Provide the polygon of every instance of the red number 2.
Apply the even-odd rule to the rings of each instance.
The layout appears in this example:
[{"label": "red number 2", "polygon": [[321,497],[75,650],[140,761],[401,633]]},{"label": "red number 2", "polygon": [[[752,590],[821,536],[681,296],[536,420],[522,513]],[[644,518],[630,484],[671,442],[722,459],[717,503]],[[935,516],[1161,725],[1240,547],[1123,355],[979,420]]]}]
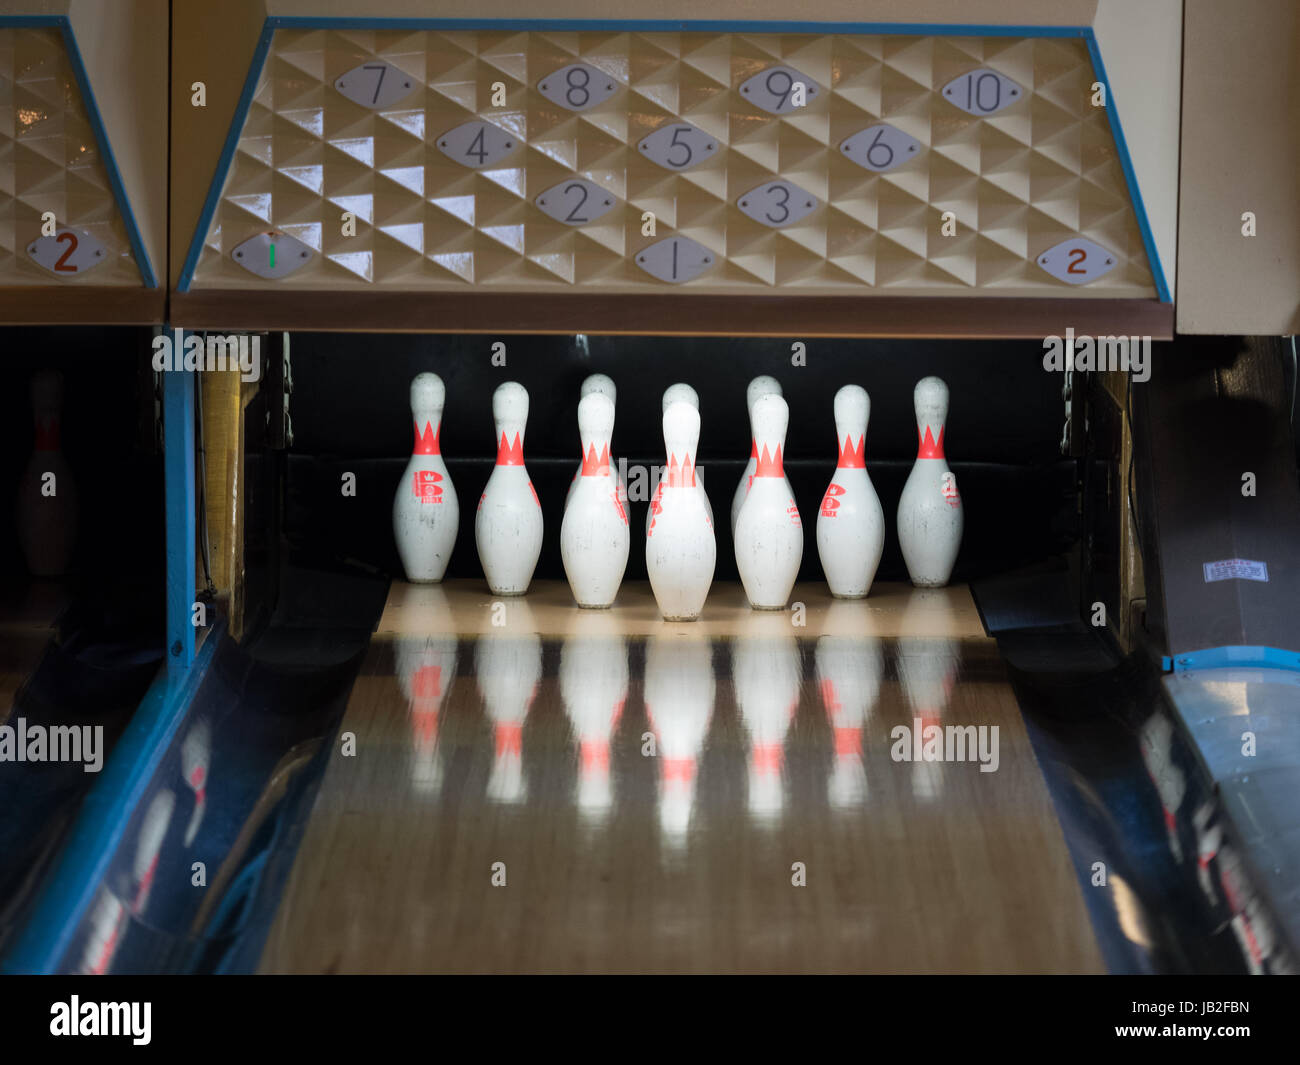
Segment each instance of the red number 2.
[{"label": "red number 2", "polygon": [[1086,259],[1086,251],[1080,248],[1070,249],[1071,260],[1066,273],[1075,274],[1086,274],[1087,271],[1083,269],[1077,269]]},{"label": "red number 2", "polygon": [[67,249],[54,264],[54,271],[71,272],[77,272],[77,265],[67,264],[67,260],[77,250],[78,242],[76,235],[69,231],[64,231],[56,236],[56,242],[63,243],[68,242]]}]

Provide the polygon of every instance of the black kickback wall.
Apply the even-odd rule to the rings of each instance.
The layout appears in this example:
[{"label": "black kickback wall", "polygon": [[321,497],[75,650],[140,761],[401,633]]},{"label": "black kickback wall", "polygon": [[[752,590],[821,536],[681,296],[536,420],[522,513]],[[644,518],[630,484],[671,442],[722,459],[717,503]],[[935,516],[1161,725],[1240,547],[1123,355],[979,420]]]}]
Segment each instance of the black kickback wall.
[{"label": "black kickback wall", "polygon": [[[872,408],[866,443],[867,467],[886,511],[886,543],[878,580],[907,579],[895,533],[895,510],[917,448],[912,387],[928,373],[942,376],[952,391],[945,449],[963,498],[966,530],[954,580],[1014,568],[1060,551],[1072,531],[1074,466],[1059,454],[1063,417],[1062,376],[1043,371],[1041,341],[813,340],[804,342],[806,365],[792,365],[795,341],[709,338],[368,335],[320,333],[291,337],[293,446],[288,467],[286,534],[294,546],[318,556],[356,559],[402,577],[391,529],[391,500],[413,444],[408,392],[411,377],[424,370],[439,373],[448,388],[440,445],[460,500],[461,527],[447,577],[482,577],[472,533],[475,508],[496,456],[490,397],[499,383],[515,379],[530,391],[530,412],[524,448],[527,467],[543,506],[546,535],[536,577],[563,579],[558,539],[566,490],[581,455],[576,416],[581,381],[590,373],[607,373],[619,387],[612,453],[630,463],[662,464],[661,397],[667,385],[684,380],[700,394],[702,427],[698,460],[715,515],[718,544],[717,580],[737,579],[729,522],[731,499],[751,450],[744,392],[751,377],[768,373],[781,381],[791,414],[785,457],[806,533],[801,580],[821,580],[815,535],[817,510],[836,463],[833,395],[843,384],[858,383],[870,393]],[[645,578],[644,526],[647,501],[632,500],[628,580]],[[341,495],[344,472],[357,474],[357,496]],[[505,343],[505,367],[492,365],[493,344]]]}]

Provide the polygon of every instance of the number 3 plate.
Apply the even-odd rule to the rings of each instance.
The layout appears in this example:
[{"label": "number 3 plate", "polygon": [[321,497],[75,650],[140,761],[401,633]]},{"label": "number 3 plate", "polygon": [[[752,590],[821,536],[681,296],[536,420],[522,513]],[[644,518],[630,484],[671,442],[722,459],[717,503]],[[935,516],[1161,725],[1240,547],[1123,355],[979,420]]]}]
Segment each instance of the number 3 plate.
[{"label": "number 3 plate", "polygon": [[1120,256],[1085,238],[1074,238],[1060,243],[1038,255],[1037,262],[1047,272],[1057,279],[1070,284],[1083,284],[1096,280],[1112,270],[1118,263]]},{"label": "number 3 plate", "polygon": [[571,226],[578,226],[594,221],[603,215],[615,205],[616,197],[598,185],[582,178],[573,178],[551,187],[540,194],[535,201],[539,209],[555,220]]},{"label": "number 3 plate", "polygon": [[875,172],[887,172],[920,155],[922,146],[919,141],[890,124],[878,124],[859,131],[841,143],[840,148],[845,157],[865,168]]},{"label": "number 3 plate", "polygon": [[86,231],[60,227],[54,235],[41,237],[28,245],[27,250],[33,261],[56,276],[63,278],[76,276],[103,262],[106,257],[104,246],[94,237]]},{"label": "number 3 plate", "polygon": [[814,196],[791,182],[778,180],[755,187],[744,194],[737,200],[737,205],[744,214],[756,221],[774,228],[781,228],[800,221],[816,209],[818,202]]},{"label": "number 3 plate", "polygon": [[682,123],[673,123],[664,126],[641,140],[638,146],[642,153],[659,165],[671,170],[682,171],[689,169],[718,151],[716,139],[697,127]]},{"label": "number 3 plate", "polygon": [[538,91],[548,100],[571,111],[580,112],[595,106],[614,94],[618,87],[616,80],[607,74],[585,63],[575,63],[561,68],[542,78],[538,85]]},{"label": "number 3 plate", "polygon": [[437,141],[439,149],[450,158],[468,167],[476,169],[493,165],[516,149],[520,142],[518,138],[495,125],[481,120],[472,120],[442,134]]}]

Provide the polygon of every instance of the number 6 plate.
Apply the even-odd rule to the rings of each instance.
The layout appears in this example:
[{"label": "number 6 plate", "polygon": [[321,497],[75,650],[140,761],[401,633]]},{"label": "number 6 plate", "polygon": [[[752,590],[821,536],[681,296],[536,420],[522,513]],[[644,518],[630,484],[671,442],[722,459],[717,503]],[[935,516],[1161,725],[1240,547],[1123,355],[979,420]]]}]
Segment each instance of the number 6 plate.
[{"label": "number 6 plate", "polygon": [[538,91],[548,100],[571,111],[580,112],[595,106],[614,94],[618,86],[616,80],[605,73],[585,63],[574,63],[556,70],[542,78],[538,85]]},{"label": "number 6 plate", "polygon": [[848,159],[873,172],[886,172],[894,169],[920,154],[922,146],[919,141],[890,124],[879,124],[859,131],[841,143],[841,152]]},{"label": "number 6 plate", "polygon": [[615,196],[594,183],[581,178],[573,178],[551,187],[540,194],[535,201],[539,209],[555,220],[571,226],[578,226],[594,221],[613,208],[616,202]]},{"label": "number 6 plate", "polygon": [[717,152],[717,140],[696,126],[682,123],[673,123],[664,126],[641,140],[638,146],[641,152],[655,163],[670,170],[685,171]]},{"label": "number 6 plate", "polygon": [[26,247],[33,261],[46,270],[61,278],[74,277],[102,263],[106,258],[104,246],[88,232],[61,227],[53,235],[40,237]]},{"label": "number 6 plate", "polygon": [[491,123],[480,120],[471,120],[439,136],[437,143],[440,150],[451,159],[468,167],[476,169],[492,165],[515,150],[520,143],[518,138]]},{"label": "number 6 plate", "polygon": [[1037,256],[1037,263],[1047,272],[1057,279],[1070,284],[1084,284],[1097,279],[1109,272],[1118,264],[1118,255],[1091,241],[1083,238],[1075,238],[1060,243]]}]

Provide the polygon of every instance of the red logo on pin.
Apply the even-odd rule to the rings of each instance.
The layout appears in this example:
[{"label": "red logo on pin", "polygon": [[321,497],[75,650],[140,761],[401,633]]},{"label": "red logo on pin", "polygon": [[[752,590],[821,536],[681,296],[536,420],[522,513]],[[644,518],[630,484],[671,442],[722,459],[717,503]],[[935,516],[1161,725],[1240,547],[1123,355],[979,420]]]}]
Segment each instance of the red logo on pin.
[{"label": "red logo on pin", "polygon": [[412,491],[421,504],[430,503],[438,504],[442,502],[443,491],[438,483],[442,478],[440,474],[432,470],[416,470],[413,475]]},{"label": "red logo on pin", "polygon": [[844,494],[845,489],[837,484],[831,482],[824,496],[821,508],[821,515],[828,517],[835,517],[840,505],[837,497]]}]

